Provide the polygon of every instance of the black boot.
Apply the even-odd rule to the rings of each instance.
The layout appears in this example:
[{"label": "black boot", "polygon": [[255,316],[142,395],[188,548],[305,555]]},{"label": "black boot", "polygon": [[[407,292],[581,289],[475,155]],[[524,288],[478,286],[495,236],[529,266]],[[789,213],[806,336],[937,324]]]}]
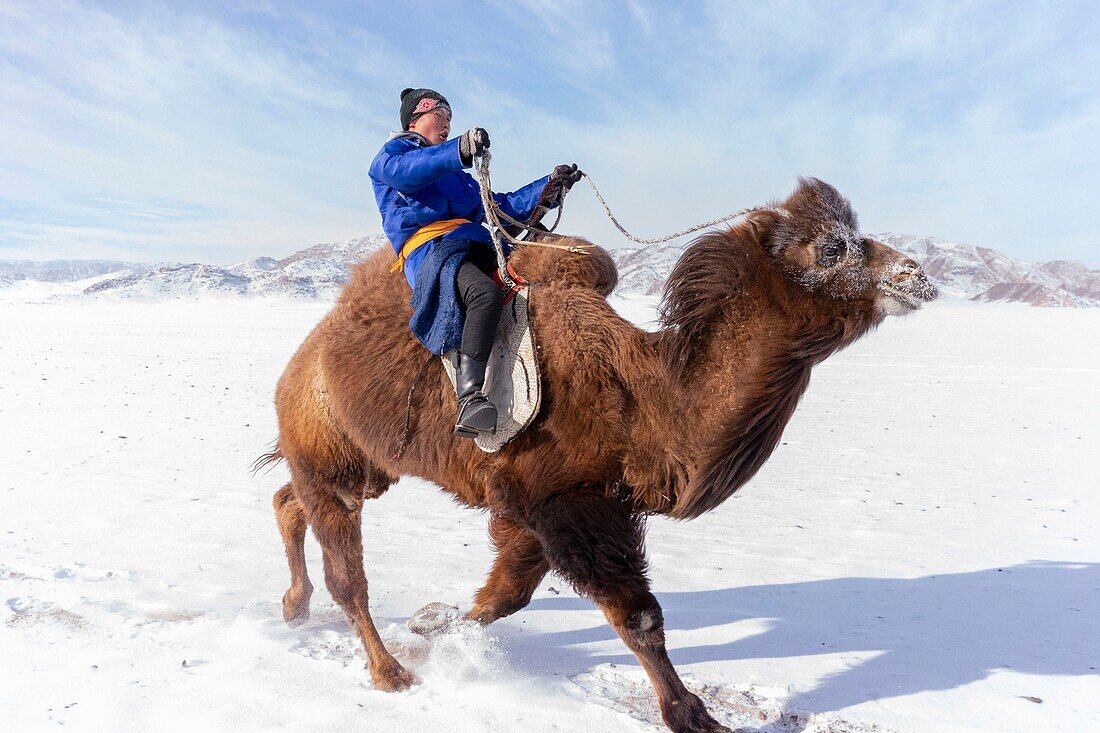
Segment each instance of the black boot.
[{"label": "black boot", "polygon": [[467,438],[476,438],[479,434],[494,433],[498,411],[482,392],[484,385],[487,362],[480,362],[456,350],[451,357],[455,370],[456,395],[458,400],[458,411],[454,432],[456,436]]}]

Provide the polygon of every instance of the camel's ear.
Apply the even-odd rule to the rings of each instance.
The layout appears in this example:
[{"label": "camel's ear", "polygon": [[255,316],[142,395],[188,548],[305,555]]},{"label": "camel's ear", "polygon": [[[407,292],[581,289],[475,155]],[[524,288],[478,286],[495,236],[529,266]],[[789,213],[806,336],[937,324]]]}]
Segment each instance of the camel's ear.
[{"label": "camel's ear", "polygon": [[750,235],[758,246],[770,253],[775,235],[776,225],[780,220],[779,210],[775,211],[763,211],[755,213],[747,219]]},{"label": "camel's ear", "polygon": [[765,225],[755,220],[752,224],[752,234],[758,246],[768,252],[773,227]]}]

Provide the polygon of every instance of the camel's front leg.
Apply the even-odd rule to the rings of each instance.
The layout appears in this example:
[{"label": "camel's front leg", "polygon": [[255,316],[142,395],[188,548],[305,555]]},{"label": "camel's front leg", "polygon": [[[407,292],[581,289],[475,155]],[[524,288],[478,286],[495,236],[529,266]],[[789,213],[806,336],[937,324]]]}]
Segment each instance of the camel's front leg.
[{"label": "camel's front leg", "polygon": [[526,606],[549,568],[541,543],[535,533],[511,520],[494,513],[490,518],[489,533],[497,554],[485,584],[476,594],[473,608],[466,614],[466,618],[486,625],[518,611]]},{"label": "camel's front leg", "polygon": [[597,602],[611,625],[638,659],[654,686],[662,715],[669,728],[678,733],[712,733],[729,730],[710,716],[701,700],[684,686],[666,654],[662,610],[649,588],[643,546],[643,527],[626,504],[606,498],[601,492],[589,489],[577,489],[547,499],[531,509],[529,524],[540,540],[551,567],[572,582],[577,591]]}]

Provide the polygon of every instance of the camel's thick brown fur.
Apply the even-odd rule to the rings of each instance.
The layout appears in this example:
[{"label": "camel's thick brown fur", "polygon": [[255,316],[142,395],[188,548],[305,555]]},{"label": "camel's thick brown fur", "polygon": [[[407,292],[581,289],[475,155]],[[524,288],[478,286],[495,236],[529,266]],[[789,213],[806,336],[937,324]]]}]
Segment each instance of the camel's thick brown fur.
[{"label": "camel's thick brown fur", "polygon": [[[752,477],[771,453],[807,385],[811,367],[873,328],[889,313],[907,310],[935,296],[916,264],[880,243],[860,236],[848,202],[825,183],[806,179],[777,212],[758,212],[731,230],[706,234],[688,247],[666,286],[662,331],[648,334],[620,317],[604,299],[616,282],[616,269],[603,249],[584,256],[527,246],[512,257],[517,271],[536,284],[530,303],[543,380],[542,410],[532,425],[498,453],[487,454],[451,434],[456,407],[454,391],[439,365],[430,366],[414,396],[411,441],[399,461],[392,457],[403,428],[408,390],[427,353],[408,330],[409,292],[403,278],[388,272],[392,255],[382,251],[358,266],[335,307],[310,334],[286,369],[276,393],[280,432],[276,455],[289,463],[292,481],[276,493],[274,503],[293,578],[283,604],[289,623],[306,619],[311,591],[302,548],[307,522],[323,547],[326,584],[362,636],[374,682],[384,690],[404,689],[415,681],[381,642],[369,612],[360,531],[362,500],[379,496],[402,474],[434,481],[467,506],[487,509],[497,558],[467,617],[486,624],[523,608],[551,568],[597,604],[651,677],[667,725],[678,731],[721,730],[698,698],[683,687],[666,654],[661,609],[649,588],[643,546],[643,516],[653,512],[689,519],[716,507]],[[844,247],[843,261],[833,264],[830,243]]]}]

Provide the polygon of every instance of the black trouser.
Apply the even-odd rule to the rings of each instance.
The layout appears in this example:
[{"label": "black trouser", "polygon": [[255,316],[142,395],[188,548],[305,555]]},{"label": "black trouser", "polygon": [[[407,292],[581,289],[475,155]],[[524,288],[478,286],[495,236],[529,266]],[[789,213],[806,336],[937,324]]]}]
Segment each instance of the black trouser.
[{"label": "black trouser", "polygon": [[456,278],[456,291],[464,313],[464,323],[460,351],[478,361],[487,361],[491,353],[502,306],[502,294],[490,274],[497,269],[495,253],[488,245],[475,242],[458,270]]}]

